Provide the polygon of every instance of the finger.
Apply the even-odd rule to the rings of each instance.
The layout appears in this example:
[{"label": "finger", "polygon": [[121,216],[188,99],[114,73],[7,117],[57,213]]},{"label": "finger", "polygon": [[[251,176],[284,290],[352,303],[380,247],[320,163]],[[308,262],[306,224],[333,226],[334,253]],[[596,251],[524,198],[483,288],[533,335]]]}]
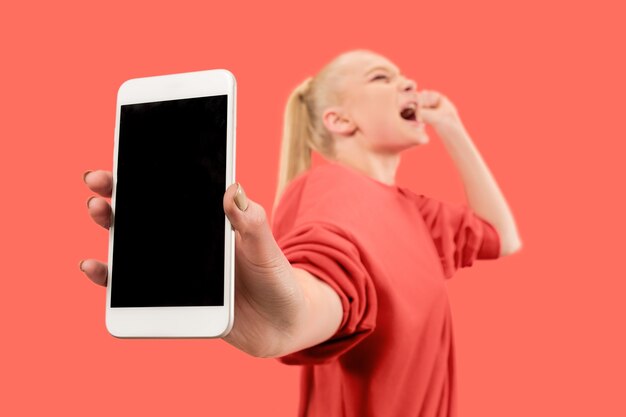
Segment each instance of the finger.
[{"label": "finger", "polygon": [[424,108],[420,110],[420,112],[421,118],[424,123],[428,125],[432,125],[437,119],[436,110],[433,110],[428,108]]},{"label": "finger", "polygon": [[97,193],[103,197],[110,198],[112,193],[112,174],[110,171],[100,170],[94,171],[86,171],[83,175],[83,181],[85,182],[89,189]]},{"label": "finger", "polygon": [[439,107],[440,103],[441,105],[442,96],[440,93],[434,92],[433,99],[433,107]]},{"label": "finger", "polygon": [[426,97],[426,103],[427,107],[431,108],[436,106],[436,97],[434,93],[432,91],[428,91]]},{"label": "finger", "polygon": [[420,99],[422,106],[428,108],[434,108],[439,106],[440,100],[440,95],[438,92],[430,90],[423,90]]},{"label": "finger", "polygon": [[279,264],[285,260],[284,256],[275,240],[268,222],[265,210],[262,206],[248,198],[240,184],[236,183],[228,187],[224,195],[223,204],[225,213],[229,220],[233,229],[237,231],[239,236],[235,244],[239,243],[239,248],[243,253],[247,261],[256,266],[271,267]]},{"label": "finger", "polygon": [[426,108],[430,107],[429,99],[429,95],[427,90],[422,90],[418,95],[418,106],[421,108]]},{"label": "finger", "polygon": [[108,202],[104,199],[96,196],[91,196],[87,201],[87,205],[89,214],[94,221],[99,225],[105,228],[105,229],[109,229],[111,224],[111,214],[112,212],[111,207]]},{"label": "finger", "polygon": [[80,262],[79,267],[90,280],[99,285],[103,286],[107,286],[107,281],[108,269],[106,264],[96,260],[92,259],[88,259]]}]

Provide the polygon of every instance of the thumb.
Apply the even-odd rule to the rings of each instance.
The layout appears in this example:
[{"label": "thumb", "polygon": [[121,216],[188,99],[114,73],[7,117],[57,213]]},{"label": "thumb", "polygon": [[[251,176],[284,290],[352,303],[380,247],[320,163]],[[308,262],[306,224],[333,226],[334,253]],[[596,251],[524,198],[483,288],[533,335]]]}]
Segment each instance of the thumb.
[{"label": "thumb", "polygon": [[431,125],[436,121],[437,115],[437,111],[433,109],[423,107],[419,109],[419,119],[420,119],[425,123],[429,125]]},{"label": "thumb", "polygon": [[224,195],[223,204],[225,213],[237,235],[236,238],[237,252],[243,251],[245,259],[256,266],[269,267],[276,267],[283,264],[286,260],[273,235],[269,226],[265,209],[259,204],[248,198],[241,184],[235,183],[228,187]]}]

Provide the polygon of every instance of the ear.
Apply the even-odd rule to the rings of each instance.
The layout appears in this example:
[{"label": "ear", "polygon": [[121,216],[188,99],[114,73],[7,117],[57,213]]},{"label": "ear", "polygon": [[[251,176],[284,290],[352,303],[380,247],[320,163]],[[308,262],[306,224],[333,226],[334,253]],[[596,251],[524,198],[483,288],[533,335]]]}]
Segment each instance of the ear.
[{"label": "ear", "polygon": [[350,136],[356,131],[357,127],[354,121],[339,107],[330,107],[324,111],[322,118],[325,126],[331,134],[335,134],[343,136]]}]

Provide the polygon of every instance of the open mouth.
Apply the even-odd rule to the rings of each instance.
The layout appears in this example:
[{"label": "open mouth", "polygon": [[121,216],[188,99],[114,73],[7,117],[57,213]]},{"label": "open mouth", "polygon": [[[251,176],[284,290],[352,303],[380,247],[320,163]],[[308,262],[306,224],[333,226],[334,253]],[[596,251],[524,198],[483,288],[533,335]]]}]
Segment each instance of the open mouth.
[{"label": "open mouth", "polygon": [[417,121],[417,104],[413,102],[410,102],[405,105],[402,109],[400,113],[400,116],[404,119],[410,121]]}]

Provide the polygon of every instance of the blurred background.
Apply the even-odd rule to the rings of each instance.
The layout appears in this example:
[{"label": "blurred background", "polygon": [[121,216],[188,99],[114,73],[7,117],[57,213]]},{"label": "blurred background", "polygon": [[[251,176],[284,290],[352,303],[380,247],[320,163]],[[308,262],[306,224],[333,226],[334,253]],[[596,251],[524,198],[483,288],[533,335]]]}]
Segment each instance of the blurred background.
[{"label": "blurred background", "polygon": [[[483,261],[460,271],[448,282],[454,321],[461,416],[624,416],[626,277],[624,269],[625,201],[623,197],[626,138],[623,117],[626,88],[624,5],[616,1],[419,1],[213,2],[199,1],[13,2],[0,5],[0,289],[0,326],[3,334],[0,361],[0,415],[295,416],[298,404],[299,368],[247,356],[220,340],[117,340],[105,330],[105,289],[90,282],[77,268],[81,258],[107,258],[108,234],[90,220],[84,203],[91,194],[81,180],[85,169],[112,169],[116,94],[121,83],[129,78],[227,67],[238,79],[237,177],[250,197],[271,211],[276,185],[283,109],[290,90],[339,53],[354,48],[368,48],[389,58],[424,88],[441,91],[451,99],[511,206],[525,247],[520,253],[495,261]],[[464,191],[455,167],[432,129],[430,144],[406,152],[399,170],[398,184],[440,199],[464,203]],[[165,189],[145,204],[169,197]]]}]

